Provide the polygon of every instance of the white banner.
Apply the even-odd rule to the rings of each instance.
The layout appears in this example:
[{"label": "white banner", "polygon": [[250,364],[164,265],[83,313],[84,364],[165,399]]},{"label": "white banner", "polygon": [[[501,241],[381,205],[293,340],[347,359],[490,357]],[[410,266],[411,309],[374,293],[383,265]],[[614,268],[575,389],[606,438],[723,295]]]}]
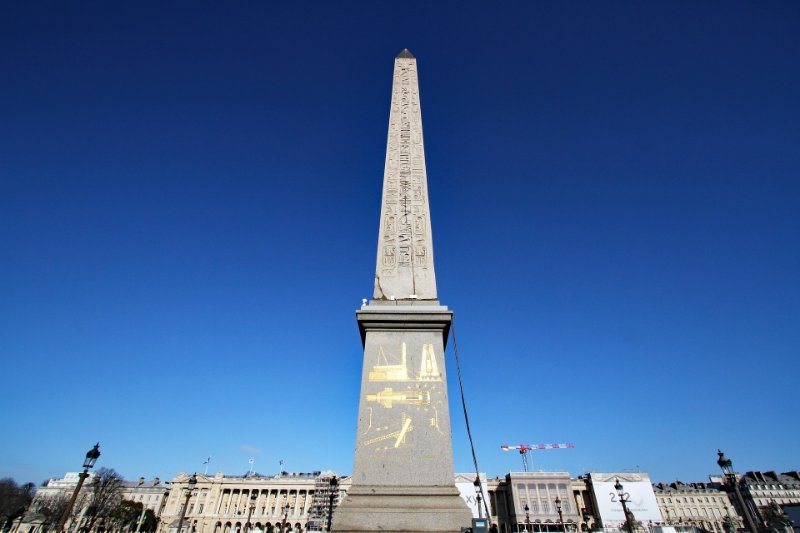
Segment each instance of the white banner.
[{"label": "white banner", "polygon": [[[481,483],[481,508],[479,514],[476,488],[474,485],[474,480],[469,482],[464,481],[460,474],[456,476],[456,486],[459,491],[462,498],[470,509],[472,513],[473,518],[477,518],[481,517],[486,518],[486,509],[489,505],[485,475],[481,475],[480,479]],[[483,506],[485,502],[486,507]]]},{"label": "white banner", "polygon": [[636,519],[646,525],[649,521],[662,522],[662,516],[649,477],[644,473],[632,474],[628,473],[618,474],[599,474],[591,473],[592,486],[600,517],[605,527],[617,526],[625,522],[625,517],[618,493],[614,486],[618,478],[623,488],[626,500],[626,506]]}]

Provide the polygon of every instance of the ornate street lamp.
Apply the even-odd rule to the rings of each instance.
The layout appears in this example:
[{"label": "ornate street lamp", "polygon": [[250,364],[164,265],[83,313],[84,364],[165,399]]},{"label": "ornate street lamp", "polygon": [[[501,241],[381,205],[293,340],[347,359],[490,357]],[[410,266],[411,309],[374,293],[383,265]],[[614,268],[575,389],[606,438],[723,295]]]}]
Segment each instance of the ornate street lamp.
[{"label": "ornate street lamp", "polygon": [[338,490],[338,478],[334,475],[330,480],[330,492],[329,511],[328,516],[327,531],[331,531],[332,521],[332,516],[334,508],[334,498]]},{"label": "ornate street lamp", "polygon": [[247,521],[245,525],[245,533],[246,533],[252,528],[250,521],[253,513],[256,507],[256,502],[257,494],[251,490],[250,503],[248,509],[248,514]]},{"label": "ornate street lamp", "polygon": [[99,451],[99,442],[92,449],[87,452],[83,465],[84,469],[83,472],[79,473],[79,480],[77,485],[70,500],[58,522],[56,529],[57,533],[63,531],[68,518],[72,513],[73,508],[81,488],[85,480],[89,475],[88,470],[92,468],[99,457],[101,455]]},{"label": "ornate street lamp", "polygon": [[188,479],[186,493],[186,497],[185,501],[178,524],[177,533],[182,533],[182,528],[185,517],[187,512],[189,501],[193,491],[196,487],[197,483],[196,473],[192,473],[194,474]]},{"label": "ornate street lamp", "polygon": [[287,494],[287,498],[286,502],[282,508],[282,514],[284,515],[282,520],[281,527],[281,533],[285,533],[286,531],[286,524],[288,517],[290,507],[288,504],[288,499],[289,495]]},{"label": "ornate street lamp", "polygon": [[587,508],[582,508],[582,517],[584,524],[584,530],[587,532],[591,531],[589,527],[589,523],[591,516],[586,509]]},{"label": "ornate street lamp", "polygon": [[555,502],[557,510],[559,517],[559,522],[561,526],[563,532],[566,533],[565,525],[563,521],[562,507],[562,503],[559,497],[557,495],[555,501]]},{"label": "ornate street lamp", "polygon": [[524,509],[526,518],[525,522],[526,526],[525,527],[525,531],[528,532],[530,531],[530,525],[529,510],[530,510],[528,505],[527,502],[524,506]]},{"label": "ornate street lamp", "polygon": [[478,519],[482,519],[482,512],[481,499],[482,501],[481,492],[481,484],[480,479],[477,474],[473,483],[476,493],[476,499],[479,515]]},{"label": "ornate street lamp", "polygon": [[751,533],[757,533],[758,530],[746,504],[745,503],[739,488],[739,485],[736,479],[736,474],[733,470],[732,465],[732,460],[726,457],[722,451],[718,449],[718,459],[717,463],[722,470],[729,484],[734,490],[738,502],[746,521],[747,526]]},{"label": "ornate street lamp", "polygon": [[614,487],[617,491],[619,499],[623,508],[625,519],[626,528],[628,531],[628,533],[633,533],[633,526],[631,522],[629,512],[626,504],[629,500],[629,495],[623,492],[623,487],[617,478]]}]

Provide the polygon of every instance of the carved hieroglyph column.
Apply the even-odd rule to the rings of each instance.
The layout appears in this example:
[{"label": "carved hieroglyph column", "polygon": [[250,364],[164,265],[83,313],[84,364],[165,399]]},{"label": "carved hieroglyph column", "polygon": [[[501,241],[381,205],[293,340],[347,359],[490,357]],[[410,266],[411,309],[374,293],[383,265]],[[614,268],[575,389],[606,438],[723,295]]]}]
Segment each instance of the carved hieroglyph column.
[{"label": "carved hieroglyph column", "polygon": [[352,487],[333,515],[333,530],[339,532],[456,532],[470,524],[471,514],[455,486],[444,352],[453,314],[437,298],[416,61],[405,49],[395,60],[392,98],[380,222],[374,298],[356,313],[364,349],[364,357]]},{"label": "carved hieroglyph column", "polygon": [[433,253],[419,93],[416,59],[405,49],[395,60],[395,64],[384,176],[374,294],[375,300],[416,298],[424,300],[437,300],[436,283],[433,262]]}]

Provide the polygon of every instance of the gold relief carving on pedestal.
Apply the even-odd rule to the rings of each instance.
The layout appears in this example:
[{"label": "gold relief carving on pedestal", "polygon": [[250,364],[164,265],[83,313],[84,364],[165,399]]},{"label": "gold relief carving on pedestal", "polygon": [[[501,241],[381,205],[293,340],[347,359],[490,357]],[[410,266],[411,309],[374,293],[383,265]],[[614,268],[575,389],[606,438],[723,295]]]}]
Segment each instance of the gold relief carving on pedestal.
[{"label": "gold relief carving on pedestal", "polygon": [[375,365],[372,370],[368,374],[368,380],[372,382],[397,381],[410,381],[407,366],[407,360],[406,343],[403,342],[401,348],[401,360],[399,364],[389,365],[383,346],[379,346],[379,356],[387,363],[383,365]]},{"label": "gold relief carving on pedestal", "polygon": [[430,392],[425,390],[399,391],[394,391],[391,387],[387,387],[382,391],[375,394],[367,395],[367,401],[377,402],[386,408],[392,409],[394,403],[414,405],[425,405],[430,404]]},{"label": "gold relief carving on pedestal", "polygon": [[412,424],[412,419],[405,413],[401,413],[401,418],[400,425],[396,430],[389,426],[377,429],[378,435],[369,439],[362,441],[362,446],[367,446],[384,443],[388,440],[390,443],[383,447],[378,447],[377,450],[388,450],[392,448],[398,448],[405,443],[407,434],[413,429]]},{"label": "gold relief carving on pedestal", "polygon": [[[413,429],[413,419],[423,426],[433,427],[439,434],[444,434],[439,426],[438,408],[444,405],[439,388],[443,378],[433,345],[429,343],[421,345],[418,374],[409,369],[409,361],[406,342],[400,342],[399,362],[390,361],[392,354],[387,352],[383,346],[378,346],[377,360],[367,375],[368,382],[377,383],[394,382],[395,386],[385,386],[381,389],[365,395],[365,401],[373,405],[364,408],[368,418],[367,428],[361,433],[366,438],[359,443],[364,446],[373,446],[375,451],[384,451],[397,449],[409,444],[413,449],[413,441],[409,441],[409,434]],[[386,410],[393,409],[397,404],[404,407],[399,425],[373,426],[374,409]]]}]

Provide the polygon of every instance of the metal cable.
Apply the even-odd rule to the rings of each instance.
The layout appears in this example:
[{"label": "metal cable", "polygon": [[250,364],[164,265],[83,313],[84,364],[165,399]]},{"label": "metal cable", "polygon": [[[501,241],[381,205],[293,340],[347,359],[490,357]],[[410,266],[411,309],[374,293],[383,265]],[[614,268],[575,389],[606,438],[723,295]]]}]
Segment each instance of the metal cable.
[{"label": "metal cable", "polygon": [[479,483],[479,488],[483,502],[483,506],[486,514],[485,515],[488,521],[491,522],[491,517],[488,506],[487,498],[483,498],[482,484],[480,484],[479,469],[469,422],[463,386],[463,382],[462,377],[455,333],[455,319],[453,318],[451,325],[451,334],[453,342],[453,349],[455,357],[458,380],[461,398],[462,407],[474,466],[476,475],[476,479]]}]

